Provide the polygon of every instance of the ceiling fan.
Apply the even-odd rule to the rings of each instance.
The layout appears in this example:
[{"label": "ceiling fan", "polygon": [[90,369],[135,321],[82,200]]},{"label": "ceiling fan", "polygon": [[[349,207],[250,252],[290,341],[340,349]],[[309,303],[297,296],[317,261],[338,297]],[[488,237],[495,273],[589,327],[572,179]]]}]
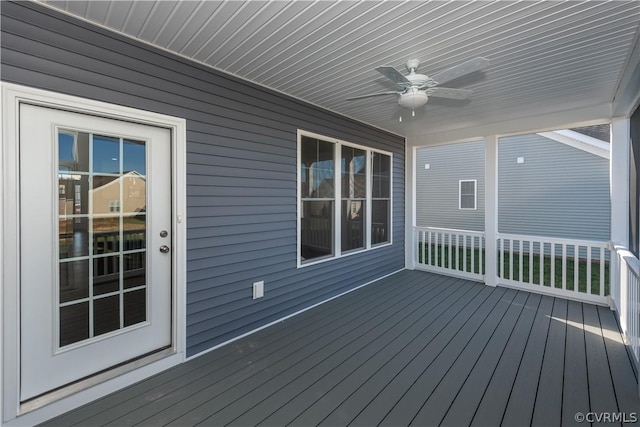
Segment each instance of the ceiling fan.
[{"label": "ceiling fan", "polygon": [[354,100],[384,95],[395,94],[399,95],[398,103],[401,107],[413,109],[419,108],[427,103],[429,96],[460,100],[468,98],[473,92],[472,90],[441,87],[440,85],[474,72],[482,70],[489,65],[489,61],[481,56],[440,72],[432,76],[415,73],[420,63],[419,59],[411,59],[407,61],[406,66],[410,73],[405,76],[391,66],[382,66],[375,69],[377,71],[395,83],[397,88],[395,91],[389,91],[352,97],[346,100]]}]

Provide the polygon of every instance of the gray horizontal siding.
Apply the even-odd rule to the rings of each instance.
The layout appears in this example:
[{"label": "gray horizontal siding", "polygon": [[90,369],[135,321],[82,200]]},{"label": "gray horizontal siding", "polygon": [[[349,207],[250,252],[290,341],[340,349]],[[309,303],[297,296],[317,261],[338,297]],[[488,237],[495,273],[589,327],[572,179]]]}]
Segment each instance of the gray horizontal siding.
[{"label": "gray horizontal siding", "polygon": [[[186,118],[187,122],[187,212],[188,235],[187,262],[187,346],[191,355],[344,291],[402,268],[404,264],[404,139],[362,124],[127,38],[69,17],[37,4],[2,2],[2,81],[10,82]],[[296,133],[298,128],[394,153],[393,245],[302,269],[296,269]],[[251,282],[265,280],[265,299],[251,300]]]},{"label": "gray horizontal siding", "polygon": [[[485,157],[484,141],[472,142],[433,147],[418,148],[416,156],[416,217],[418,226],[449,228],[479,231],[484,231],[484,206],[485,186],[484,179],[485,171],[484,167]],[[477,210],[459,210],[459,183],[460,179],[469,180],[477,179]],[[425,164],[429,164],[431,169],[425,170]]]},{"label": "gray horizontal siding", "polygon": [[[610,228],[609,160],[534,134],[499,138],[499,232],[567,238],[609,240]],[[525,157],[525,162],[521,165],[516,163],[517,157]]]}]

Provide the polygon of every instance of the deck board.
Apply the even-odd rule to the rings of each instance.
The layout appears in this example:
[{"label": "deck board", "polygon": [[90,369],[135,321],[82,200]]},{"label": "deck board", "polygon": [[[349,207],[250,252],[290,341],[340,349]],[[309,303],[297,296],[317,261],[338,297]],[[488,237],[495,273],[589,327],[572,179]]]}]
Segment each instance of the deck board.
[{"label": "deck board", "polygon": [[[606,412],[617,413],[618,409],[609,367],[609,365],[600,323],[597,307],[590,305],[583,305],[583,312],[585,336],[585,342],[589,390],[591,411],[594,413],[601,414]],[[594,422],[592,426],[603,426],[612,423],[598,422]]]},{"label": "deck board", "polygon": [[575,414],[579,412],[589,412],[589,394],[587,374],[587,368],[582,308],[582,304],[574,301],[568,301],[567,320],[566,345],[564,368],[564,379],[562,405],[562,426],[576,426],[581,425],[575,419]]},{"label": "deck board", "polygon": [[541,426],[560,425],[562,414],[563,381],[565,346],[567,310],[567,301],[562,299],[555,299],[547,339],[535,402],[532,422],[532,426]]},{"label": "deck board", "polygon": [[571,425],[576,412],[637,412],[640,407],[635,373],[612,312],[606,308],[510,289],[489,287],[465,280],[416,271],[403,271],[260,331],[47,422],[46,426],[97,425],[125,426],[253,425],[274,426],[341,425]]}]

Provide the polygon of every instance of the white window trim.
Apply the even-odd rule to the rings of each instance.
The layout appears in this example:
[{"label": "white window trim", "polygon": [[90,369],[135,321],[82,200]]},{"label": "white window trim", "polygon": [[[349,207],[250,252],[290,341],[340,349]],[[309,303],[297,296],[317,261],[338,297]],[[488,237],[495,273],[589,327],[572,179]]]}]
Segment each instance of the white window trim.
[{"label": "white window trim", "polygon": [[[0,152],[0,191],[3,196],[0,200],[0,277],[2,281],[2,316],[0,316],[0,328],[4,331],[0,348],[0,367],[4,383],[0,387],[0,425],[31,425],[40,423],[163,371],[185,361],[186,347],[186,120],[175,117],[57,93],[29,87],[0,82],[2,99],[0,105],[1,128],[3,143]],[[130,364],[117,376],[106,376],[104,381],[33,410],[21,408],[19,374],[20,370],[20,298],[19,285],[20,281],[19,190],[19,160],[18,156],[19,106],[21,102],[124,120],[171,129],[172,137],[172,167],[174,174],[172,185],[173,215],[173,244],[172,277],[174,289],[172,335],[174,339],[172,348],[168,349],[165,357],[153,358],[147,365]]]},{"label": "white window trim", "polygon": [[[459,210],[477,210],[477,179],[462,179],[464,180],[459,180]],[[462,205],[462,183],[466,183],[467,182],[473,182],[474,184],[474,207],[472,208],[463,208]]]},{"label": "white window trim", "polygon": [[[393,153],[384,150],[376,149],[304,130],[298,129],[297,134],[297,205],[296,209],[297,223],[297,234],[296,238],[297,246],[296,257],[297,267],[302,268],[349,256],[355,255],[388,246],[393,245],[393,160]],[[305,262],[301,261],[301,214],[300,210],[302,205],[301,188],[301,152],[303,136],[327,141],[334,144],[334,157],[336,161],[334,169],[334,228],[333,255]],[[365,225],[366,229],[365,238],[365,248],[355,249],[344,252],[341,251],[341,231],[340,227],[341,221],[342,198],[340,168],[338,166],[342,145],[366,151],[367,172],[366,209]],[[371,155],[373,151],[390,157],[390,198],[389,221],[389,241],[371,245],[371,210],[372,206]]]}]

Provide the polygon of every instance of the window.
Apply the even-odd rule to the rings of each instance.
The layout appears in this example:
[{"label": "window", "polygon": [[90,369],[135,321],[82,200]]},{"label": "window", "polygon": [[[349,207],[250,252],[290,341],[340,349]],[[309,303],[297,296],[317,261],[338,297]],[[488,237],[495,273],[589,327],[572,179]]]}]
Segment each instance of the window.
[{"label": "window", "polygon": [[477,207],[476,203],[477,195],[476,186],[477,188],[477,180],[459,180],[459,209],[463,210],[467,209],[471,210],[475,210]]},{"label": "window", "polygon": [[375,150],[301,131],[299,135],[299,265],[332,258],[369,249],[377,245],[390,243],[391,205],[391,155]]}]

